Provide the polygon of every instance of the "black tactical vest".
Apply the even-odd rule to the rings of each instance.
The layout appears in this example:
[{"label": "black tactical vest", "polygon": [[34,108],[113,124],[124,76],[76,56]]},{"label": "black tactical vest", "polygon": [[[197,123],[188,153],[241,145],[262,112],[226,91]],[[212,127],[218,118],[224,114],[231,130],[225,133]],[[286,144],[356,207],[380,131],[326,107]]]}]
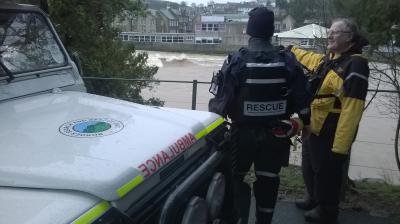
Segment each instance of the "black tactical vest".
[{"label": "black tactical vest", "polygon": [[243,125],[252,125],[273,126],[276,121],[289,118],[292,112],[290,96],[291,91],[289,87],[288,80],[289,74],[283,56],[279,51],[263,52],[255,52],[243,50],[240,52],[245,63],[245,67],[244,71],[240,77],[240,82],[233,108],[231,108],[232,114],[232,120],[236,123]]}]

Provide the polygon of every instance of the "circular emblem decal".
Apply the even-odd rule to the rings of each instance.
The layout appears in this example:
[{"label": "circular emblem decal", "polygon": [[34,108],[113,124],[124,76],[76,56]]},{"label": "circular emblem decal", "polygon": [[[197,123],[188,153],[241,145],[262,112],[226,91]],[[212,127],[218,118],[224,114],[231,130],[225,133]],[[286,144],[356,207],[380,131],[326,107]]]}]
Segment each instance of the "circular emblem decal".
[{"label": "circular emblem decal", "polygon": [[72,137],[80,137],[85,138],[96,137],[100,137],[114,134],[122,130],[124,126],[122,122],[113,119],[107,118],[91,118],[89,119],[82,119],[68,122],[60,126],[59,131],[63,134]]}]

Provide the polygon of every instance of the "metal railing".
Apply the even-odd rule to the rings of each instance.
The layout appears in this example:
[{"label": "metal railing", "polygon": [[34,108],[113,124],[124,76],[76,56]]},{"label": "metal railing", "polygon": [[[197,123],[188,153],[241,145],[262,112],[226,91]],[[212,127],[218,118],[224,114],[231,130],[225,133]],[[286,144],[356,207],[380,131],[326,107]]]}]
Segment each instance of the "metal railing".
[{"label": "metal railing", "polygon": [[[160,80],[140,79],[121,78],[115,77],[111,78],[103,77],[92,77],[86,76],[88,77],[82,77],[83,79],[92,80],[101,80],[120,81],[139,82],[143,82],[164,83],[177,83],[188,84],[192,84],[192,100],[191,105],[192,105],[191,109],[196,111],[197,97],[197,90],[198,84],[211,84],[211,82],[207,82],[195,80],[190,81],[174,80]],[[394,90],[382,90],[368,89],[368,92],[387,93],[399,93],[398,91]]]},{"label": "metal railing", "polygon": [[196,110],[197,98],[197,90],[198,84],[211,84],[211,82],[204,82],[196,80],[189,81],[173,80],[159,80],[139,79],[119,78],[94,77],[82,77],[85,81],[85,79],[90,80],[102,80],[121,81],[140,82],[144,82],[163,83],[177,83],[192,84],[192,95],[191,108],[192,110]]}]

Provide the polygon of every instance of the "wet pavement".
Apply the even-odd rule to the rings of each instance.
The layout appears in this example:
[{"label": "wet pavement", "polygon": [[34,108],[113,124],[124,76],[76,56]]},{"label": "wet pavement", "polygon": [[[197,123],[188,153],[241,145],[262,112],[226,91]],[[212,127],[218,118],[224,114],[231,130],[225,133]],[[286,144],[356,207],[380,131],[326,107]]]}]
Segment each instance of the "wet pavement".
[{"label": "wet pavement", "polygon": [[[304,220],[304,211],[296,208],[294,202],[288,201],[279,201],[276,206],[272,224],[310,224]],[[341,211],[339,215],[339,219],[337,224],[395,224],[394,221],[387,218],[371,216],[368,213],[345,210],[346,211]],[[249,224],[255,224],[254,209],[254,200],[252,200],[251,211],[249,219]]]}]

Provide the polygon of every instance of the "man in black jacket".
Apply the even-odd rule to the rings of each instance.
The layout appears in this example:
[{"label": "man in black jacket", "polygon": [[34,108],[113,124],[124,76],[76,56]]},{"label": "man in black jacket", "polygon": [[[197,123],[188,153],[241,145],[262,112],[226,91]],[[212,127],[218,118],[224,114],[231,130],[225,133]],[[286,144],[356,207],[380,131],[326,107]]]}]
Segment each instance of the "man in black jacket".
[{"label": "man in black jacket", "polygon": [[[234,140],[238,146],[233,155],[233,183],[236,217],[243,223],[247,223],[250,200],[250,187],[242,181],[253,163],[257,179],[253,185],[256,202],[256,216],[258,224],[271,223],[280,181],[279,174],[281,167],[288,165],[290,146],[290,138],[302,128],[305,135],[309,131],[310,112],[309,105],[310,97],[306,90],[306,80],[302,68],[290,51],[284,51],[271,45],[271,40],[274,30],[274,16],[273,12],[264,7],[258,7],[249,12],[249,19],[247,27],[247,32],[250,36],[248,48],[242,48],[236,53],[227,57],[221,69],[213,80],[211,91],[216,96],[209,101],[209,110],[231,119],[233,128],[238,130],[238,134]],[[290,118],[294,113],[298,114],[299,118]]]}]

